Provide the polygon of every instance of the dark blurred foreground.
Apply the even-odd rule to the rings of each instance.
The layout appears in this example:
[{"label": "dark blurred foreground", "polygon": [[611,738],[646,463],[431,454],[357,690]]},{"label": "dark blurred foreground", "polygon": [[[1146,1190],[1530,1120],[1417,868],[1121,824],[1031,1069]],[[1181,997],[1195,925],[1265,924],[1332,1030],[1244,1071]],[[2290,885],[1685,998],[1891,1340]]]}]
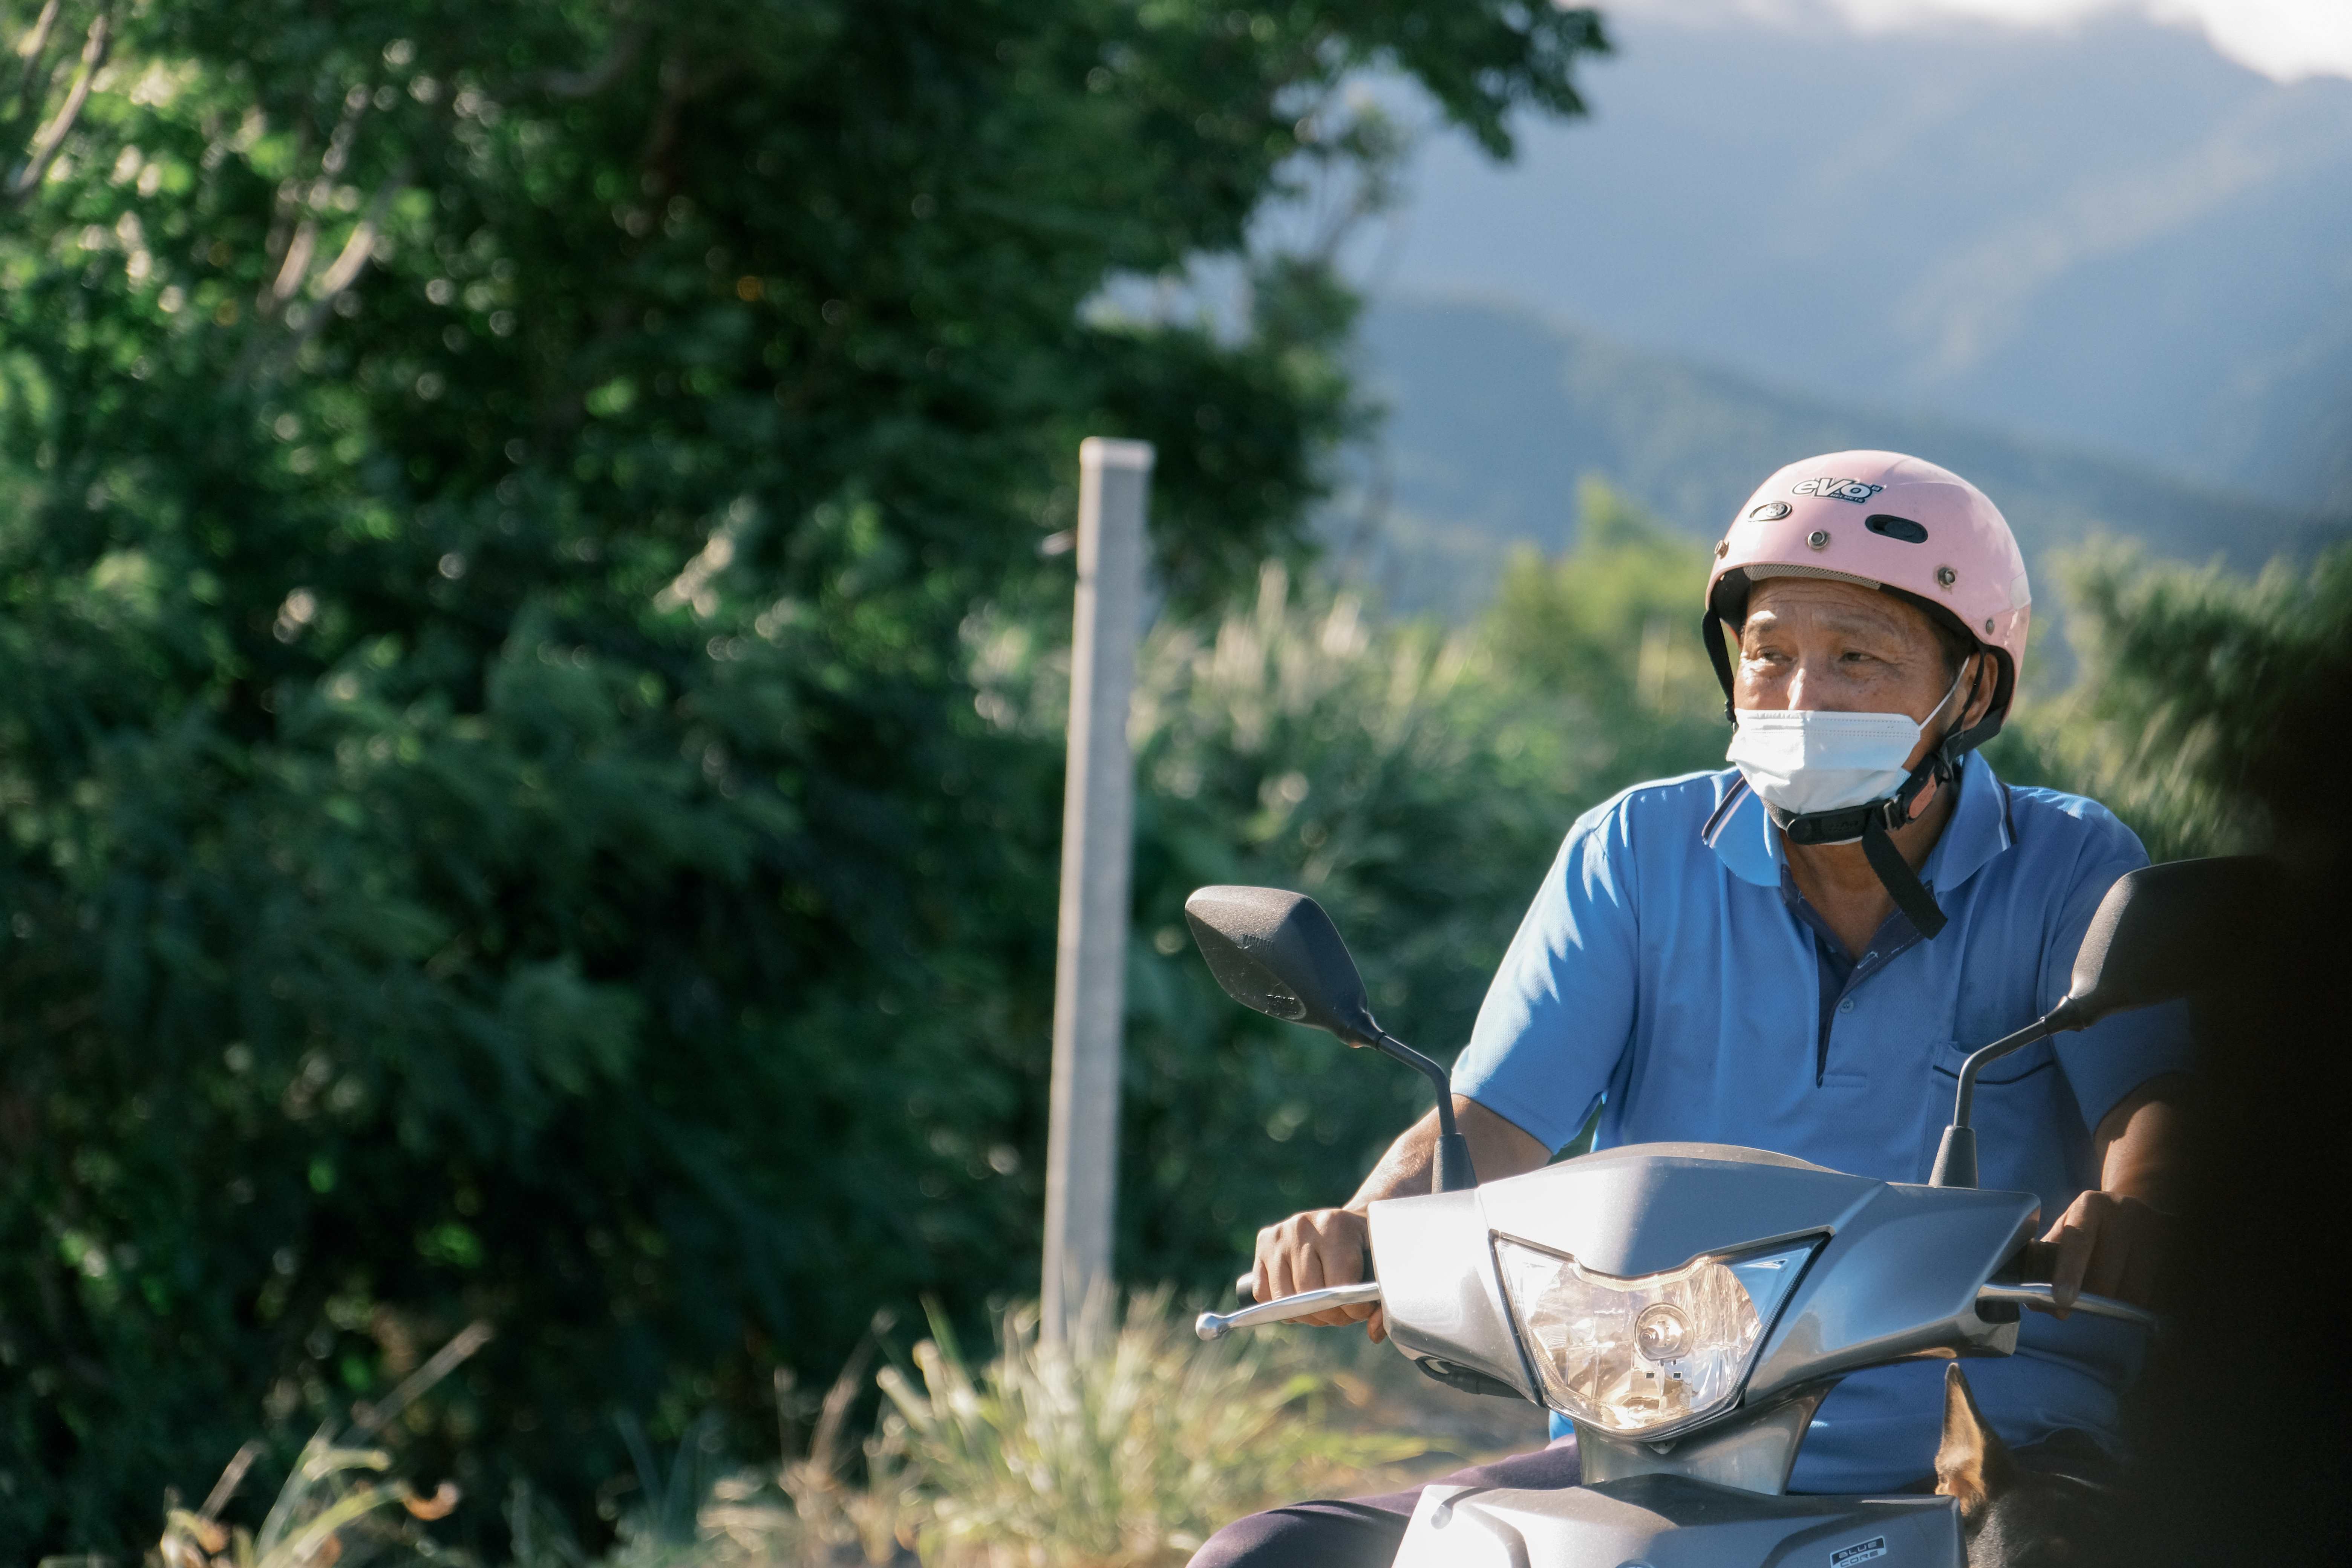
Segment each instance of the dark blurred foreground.
[{"label": "dark blurred foreground", "polygon": [[2116,1564],[2345,1563],[2352,1550],[2352,1336],[2347,1333],[2347,1137],[2342,1121],[2352,1101],[2352,867],[2345,790],[2352,770],[2352,618],[2345,616],[2339,550],[2335,620],[2321,635],[2268,646],[2214,634],[2184,649],[2165,677],[2187,704],[2198,698],[2197,662],[2231,686],[2246,708],[2223,721],[2243,787],[2240,808],[2264,814],[2293,892],[2261,935],[2272,951],[2231,994],[2205,999],[2197,1015],[2206,1064],[2198,1110],[2198,1163],[2163,1333],[2154,1343],[2136,1422],[2147,1468],[2136,1526],[2108,1556]]}]

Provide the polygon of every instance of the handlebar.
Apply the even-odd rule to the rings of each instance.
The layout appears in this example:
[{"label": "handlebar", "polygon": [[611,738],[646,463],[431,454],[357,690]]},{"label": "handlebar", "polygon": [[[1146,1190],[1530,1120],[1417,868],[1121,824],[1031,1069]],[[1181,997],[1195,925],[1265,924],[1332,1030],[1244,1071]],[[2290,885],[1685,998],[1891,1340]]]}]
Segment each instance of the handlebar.
[{"label": "handlebar", "polygon": [[[1202,1341],[1216,1341],[1235,1330],[1299,1319],[1332,1310],[1377,1302],[1381,1292],[1376,1280],[1294,1294],[1226,1314],[1202,1312],[1196,1321],[1195,1331]],[[2077,1296],[2069,1310],[2133,1324],[2153,1331],[2160,1325],[2156,1313],[2112,1298],[2085,1293]],[[1978,1301],[2057,1310],[2053,1286],[2045,1283],[1988,1284],[1979,1290]]]},{"label": "handlebar", "polygon": [[[1203,1312],[1196,1319],[1195,1332],[1205,1342],[1221,1339],[1235,1330],[1295,1320],[1336,1309],[1378,1302],[1381,1287],[1374,1281],[1316,1289],[1249,1306],[1253,1277],[1245,1274],[1235,1284],[1244,1306],[1231,1314]],[[2047,1311],[2058,1310],[2053,1285],[2043,1282],[1987,1283],[1978,1290],[1978,1303],[2029,1307]],[[2154,1331],[2161,1326],[2158,1315],[2143,1308],[2112,1298],[2082,1292],[2067,1310],[2132,1324]]]},{"label": "handlebar", "polygon": [[1195,1331],[1201,1341],[1216,1341],[1236,1329],[1294,1320],[1340,1308],[1376,1303],[1381,1292],[1376,1280],[1298,1293],[1240,1310],[1231,1314],[1202,1313],[1196,1321]]}]

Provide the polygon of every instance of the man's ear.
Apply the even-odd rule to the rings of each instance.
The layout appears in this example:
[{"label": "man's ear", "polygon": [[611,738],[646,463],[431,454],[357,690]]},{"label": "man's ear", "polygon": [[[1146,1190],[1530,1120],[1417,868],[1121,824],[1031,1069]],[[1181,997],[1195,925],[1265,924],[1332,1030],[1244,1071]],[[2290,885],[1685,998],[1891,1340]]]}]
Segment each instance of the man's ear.
[{"label": "man's ear", "polygon": [[1981,1415],[1960,1366],[1955,1362],[1948,1366],[1941,1445],[1936,1458],[1937,1493],[1957,1499],[1964,1520],[1974,1521],[2014,1482],[2015,1468],[2006,1446]]},{"label": "man's ear", "polygon": [[1967,673],[1967,681],[1957,728],[1963,729],[1973,727],[1988,713],[1998,690],[1999,672],[1990,654],[1980,649],[1969,656],[1973,667]]}]

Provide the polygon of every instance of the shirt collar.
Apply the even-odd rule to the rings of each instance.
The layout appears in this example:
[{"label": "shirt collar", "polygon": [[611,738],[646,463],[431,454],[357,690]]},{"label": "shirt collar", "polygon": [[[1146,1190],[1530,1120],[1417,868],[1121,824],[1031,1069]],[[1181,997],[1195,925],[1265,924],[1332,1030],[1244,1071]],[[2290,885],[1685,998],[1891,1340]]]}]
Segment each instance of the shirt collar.
[{"label": "shirt collar", "polygon": [[[1944,890],[1956,889],[2013,844],[2005,789],[1983,757],[1972,752],[1961,758],[1956,809],[1921,870],[1922,881]],[[1762,805],[1734,771],[1728,778],[1729,789],[1738,793],[1714,820],[1707,843],[1732,874],[1755,885],[1776,888],[1781,884],[1783,853],[1780,839]]]}]

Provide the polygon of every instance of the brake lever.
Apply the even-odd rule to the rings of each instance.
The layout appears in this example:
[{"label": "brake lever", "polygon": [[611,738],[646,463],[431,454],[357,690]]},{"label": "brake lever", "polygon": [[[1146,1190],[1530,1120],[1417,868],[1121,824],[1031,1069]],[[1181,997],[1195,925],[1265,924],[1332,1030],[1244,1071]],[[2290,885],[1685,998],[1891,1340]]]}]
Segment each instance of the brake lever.
[{"label": "brake lever", "polygon": [[1204,1311],[1196,1319],[1195,1331],[1202,1341],[1217,1341],[1234,1330],[1265,1323],[1292,1321],[1330,1310],[1377,1303],[1381,1294],[1377,1280],[1313,1290],[1251,1306],[1228,1315]]},{"label": "brake lever", "polygon": [[[2040,1240],[2024,1241],[1990,1277],[1979,1293],[1978,1301],[2053,1312],[2057,1310],[2052,1279],[2061,1254],[2057,1244]],[[2086,1292],[2079,1293],[2068,1310],[2137,1325],[2153,1331],[2162,1327],[2158,1314],[2131,1303]]]},{"label": "brake lever", "polygon": [[[2080,1293],[2066,1310],[2130,1323],[2154,1331],[2161,1327],[2158,1314],[2123,1300],[2088,1293]],[[1979,1304],[1990,1302],[2032,1308],[2052,1312],[2058,1310],[2053,1288],[2048,1283],[2031,1282],[2015,1284],[1989,1283],[1979,1289],[1977,1299]]]}]

